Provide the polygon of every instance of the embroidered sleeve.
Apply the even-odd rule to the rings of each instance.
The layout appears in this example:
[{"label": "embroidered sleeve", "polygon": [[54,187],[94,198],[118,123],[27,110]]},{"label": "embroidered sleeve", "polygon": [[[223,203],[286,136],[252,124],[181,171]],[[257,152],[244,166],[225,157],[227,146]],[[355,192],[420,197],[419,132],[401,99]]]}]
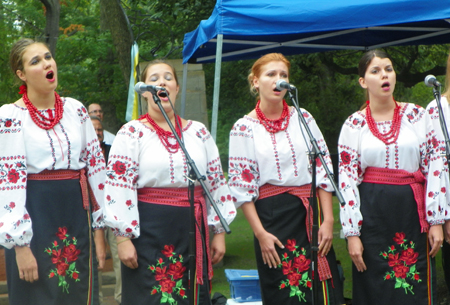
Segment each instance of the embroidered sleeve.
[{"label": "embroidered sleeve", "polygon": [[[435,103],[429,104],[424,114],[425,116],[424,120],[426,124],[426,136],[421,144],[420,152],[421,154],[421,169],[427,179],[426,198],[426,207],[427,219],[431,226],[444,223],[450,216],[448,215],[449,211],[450,195],[448,194],[449,186],[449,178],[448,163],[445,156],[445,143],[443,133],[440,125],[438,109]],[[448,107],[443,108],[448,110]]]},{"label": "embroidered sleeve", "polygon": [[361,129],[365,124],[365,120],[354,115],[346,119],[341,131],[338,143],[339,161],[339,188],[343,197],[345,202],[344,206],[340,206],[340,218],[344,233],[346,237],[353,236],[359,236],[363,219],[360,210],[360,200],[358,186],[362,180],[362,175],[359,145],[359,134]]},{"label": "embroidered sleeve", "polygon": [[27,211],[26,206],[27,167],[25,147],[23,137],[22,123],[19,119],[4,118],[0,117],[0,216],[0,245],[10,249],[16,246],[26,246],[30,244],[33,235],[30,216]]},{"label": "embroidered sleeve", "polygon": [[80,157],[81,161],[85,163],[90,190],[92,191],[96,201],[91,203],[92,211],[92,217],[93,221],[92,226],[94,230],[104,227],[103,213],[104,199],[103,188],[104,190],[105,172],[106,164],[96,133],[91,121],[88,116],[84,106],[79,106],[83,109],[78,111],[80,115],[80,120],[84,134],[83,136],[84,140],[84,147],[81,152]]},{"label": "embroidered sleeve", "polygon": [[140,236],[139,217],[137,202],[137,184],[139,165],[139,141],[142,136],[142,132],[136,129],[131,122],[122,127],[117,134],[110,151],[108,164],[106,172],[105,191],[105,221],[106,225],[112,228],[115,235],[136,238]]},{"label": "embroidered sleeve", "polygon": [[244,119],[240,119],[234,125],[230,132],[229,145],[229,177],[228,181],[231,192],[236,208],[242,205],[243,203],[256,200],[258,196],[259,183],[260,177],[258,165],[254,148],[253,137],[253,131],[251,125],[247,123]]},{"label": "embroidered sleeve", "polygon": [[[303,115],[313,135],[317,142],[319,149],[323,154],[323,158],[329,170],[333,173],[333,168],[331,159],[327,145],[321,132],[314,118],[306,110],[302,109]],[[329,178],[326,173],[325,169],[318,157],[316,162],[317,168],[317,177],[316,175],[317,186],[323,189],[328,192],[333,192],[334,190],[331,183]]]},{"label": "embroidered sleeve", "polygon": [[[201,133],[206,135],[202,138],[206,140],[204,143],[207,155],[207,167],[205,184],[220,213],[228,224],[232,222],[236,215],[236,211],[222,168],[219,153],[216,145],[213,139],[205,127],[203,127]],[[224,232],[223,227],[215,210],[210,203],[208,206],[208,224],[213,227],[214,233],[219,233]]]}]

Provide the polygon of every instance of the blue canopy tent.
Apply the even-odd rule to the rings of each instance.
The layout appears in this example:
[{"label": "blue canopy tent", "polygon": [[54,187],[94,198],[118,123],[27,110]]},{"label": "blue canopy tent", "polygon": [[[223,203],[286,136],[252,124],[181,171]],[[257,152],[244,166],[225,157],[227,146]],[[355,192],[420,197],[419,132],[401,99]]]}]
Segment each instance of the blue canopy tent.
[{"label": "blue canopy tent", "polygon": [[[216,137],[221,61],[256,58],[271,52],[278,52],[288,55],[336,50],[365,50],[390,46],[450,43],[450,0],[427,1],[423,0],[290,0],[218,0],[209,19],[201,21],[197,29],[184,35],[183,64],[216,62],[211,132],[214,138]],[[186,66],[182,78],[187,77]]]}]

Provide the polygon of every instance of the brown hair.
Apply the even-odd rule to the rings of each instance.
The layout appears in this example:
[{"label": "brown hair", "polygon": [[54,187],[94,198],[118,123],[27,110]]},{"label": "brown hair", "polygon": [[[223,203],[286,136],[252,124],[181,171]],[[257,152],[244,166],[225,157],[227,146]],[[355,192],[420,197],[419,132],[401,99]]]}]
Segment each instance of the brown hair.
[{"label": "brown hair", "polygon": [[[373,49],[375,50],[370,50],[364,53],[359,62],[358,69],[358,73],[360,77],[364,78],[367,70],[373,58],[377,57],[382,59],[387,58],[392,62],[392,60],[388,54],[384,51],[379,49]],[[360,108],[360,110],[366,109],[367,105],[368,104],[364,103]],[[366,89],[366,99],[368,99],[368,93]]]},{"label": "brown hair", "polygon": [[150,62],[146,65],[141,74],[140,79],[144,82],[147,75],[146,75],[150,67],[157,64],[165,64],[170,67],[174,76],[177,85],[179,84],[178,79],[175,68],[174,69],[173,65],[166,61],[161,59],[157,59]]},{"label": "brown hair", "polygon": [[358,72],[360,77],[364,77],[368,67],[373,58],[377,57],[382,59],[387,58],[392,61],[392,60],[386,52],[379,49],[376,49],[368,51],[361,57],[358,67]]},{"label": "brown hair", "polygon": [[36,44],[40,44],[44,45],[47,49],[49,49],[48,45],[42,42],[27,38],[26,38],[19,40],[15,43],[11,49],[9,59],[10,63],[10,67],[19,84],[23,84],[24,82],[17,76],[16,71],[18,70],[23,71],[24,69],[23,59],[23,55],[28,47],[31,45]]},{"label": "brown hair", "polygon": [[270,62],[276,61],[280,61],[287,65],[288,71],[288,77],[289,75],[290,63],[289,61],[283,54],[279,53],[270,53],[263,56],[256,61],[255,62],[252,67],[251,70],[250,74],[248,76],[248,80],[250,88],[251,93],[257,95],[258,92],[256,88],[254,87],[253,82],[254,77],[258,77],[261,75],[261,71],[262,67]]}]

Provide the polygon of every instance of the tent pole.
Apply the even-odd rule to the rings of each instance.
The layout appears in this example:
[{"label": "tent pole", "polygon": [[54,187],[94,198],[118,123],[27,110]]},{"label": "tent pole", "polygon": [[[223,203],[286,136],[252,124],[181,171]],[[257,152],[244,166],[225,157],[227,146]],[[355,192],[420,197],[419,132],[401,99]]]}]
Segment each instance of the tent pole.
[{"label": "tent pole", "polygon": [[214,140],[216,141],[217,128],[218,114],[219,96],[220,90],[221,65],[222,59],[223,35],[223,34],[218,34],[217,37],[216,58],[215,69],[214,85],[213,100],[213,104],[211,124],[211,134]]},{"label": "tent pole", "polygon": [[180,116],[184,118],[185,117],[186,101],[187,83],[187,77],[188,67],[188,63],[184,63],[186,64],[183,64],[183,75],[182,84],[183,84],[182,88],[181,103]]}]

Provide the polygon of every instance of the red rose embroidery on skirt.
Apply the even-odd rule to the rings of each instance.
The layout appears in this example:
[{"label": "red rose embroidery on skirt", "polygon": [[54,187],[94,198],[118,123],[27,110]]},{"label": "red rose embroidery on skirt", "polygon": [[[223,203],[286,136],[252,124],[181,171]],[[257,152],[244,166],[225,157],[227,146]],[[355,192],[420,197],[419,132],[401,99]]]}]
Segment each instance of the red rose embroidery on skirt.
[{"label": "red rose embroidery on skirt", "polygon": [[[69,234],[67,234],[67,228],[65,227],[61,228],[60,226],[56,235],[61,241],[62,249],[59,245],[57,240],[54,241],[51,248],[46,248],[44,251],[50,255],[52,263],[56,266],[55,269],[50,270],[49,278],[58,277],[59,281],[58,287],[60,285],[65,293],[69,293],[69,286],[68,279],[74,280],[76,282],[80,281],[79,277],[79,273],[76,269],[76,261],[81,252],[82,251],[76,248],[77,243],[77,239],[73,237],[69,240]],[[66,280],[66,276],[69,278]]]},{"label": "red rose embroidery on skirt", "polygon": [[287,278],[286,280],[282,280],[280,284],[279,289],[290,287],[290,297],[298,297],[300,302],[306,302],[306,292],[301,291],[299,287],[304,287],[308,289],[312,289],[312,283],[309,277],[308,271],[310,267],[311,260],[306,257],[306,250],[302,248],[298,251],[299,246],[296,245],[296,239],[287,240],[285,247],[288,251],[292,252],[293,259],[288,259],[290,258],[288,253],[284,253],[282,256],[282,263],[277,267],[280,267],[283,273]]},{"label": "red rose embroidery on skirt", "polygon": [[[183,275],[187,268],[183,266],[183,258],[181,254],[176,257],[176,253],[173,245],[165,245],[163,250],[161,252],[167,259],[159,258],[156,265],[149,265],[148,269],[155,274],[155,278],[159,283],[159,285],[152,287],[151,296],[161,292],[161,303],[178,304],[173,297],[174,293],[183,299],[187,298],[186,293],[186,289],[183,287],[182,282]],[[165,261],[168,261],[168,266]]]},{"label": "red rose embroidery on skirt", "polygon": [[397,232],[393,238],[393,240],[397,245],[390,245],[387,252],[381,252],[380,254],[384,259],[388,261],[388,265],[392,267],[392,271],[385,272],[384,280],[395,280],[394,289],[403,288],[406,294],[410,293],[414,294],[413,289],[413,284],[415,280],[418,283],[422,281],[420,278],[420,273],[418,272],[415,264],[420,253],[414,251],[415,245],[413,241],[408,241],[404,233],[403,232],[399,233]]}]

